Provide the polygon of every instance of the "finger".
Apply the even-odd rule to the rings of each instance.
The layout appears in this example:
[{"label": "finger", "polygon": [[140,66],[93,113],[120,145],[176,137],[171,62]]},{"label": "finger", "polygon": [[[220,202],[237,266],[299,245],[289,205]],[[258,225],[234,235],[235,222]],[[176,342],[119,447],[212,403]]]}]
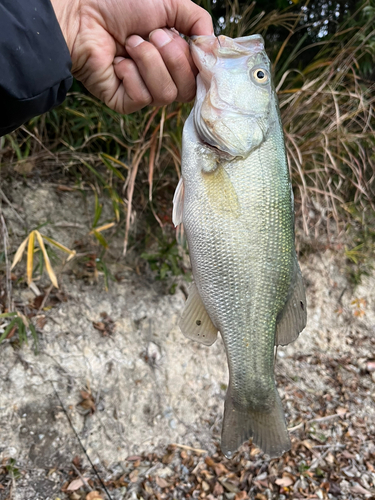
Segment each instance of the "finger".
[{"label": "finger", "polygon": [[190,0],[171,0],[172,7],[168,12],[168,26],[175,27],[180,32],[188,36],[197,35],[213,35],[213,29],[212,18],[206,10],[200,7]]},{"label": "finger", "polygon": [[133,35],[126,40],[126,51],[136,64],[140,74],[149,92],[153,98],[153,104],[159,106],[168,104],[172,102],[177,98],[178,92],[177,88],[158,50],[150,43],[145,41],[137,35]]},{"label": "finger", "polygon": [[196,69],[191,57],[188,44],[177,34],[174,34],[171,30],[163,29],[157,29],[152,32],[149,37],[150,42],[157,48],[177,88],[178,93],[176,99],[177,101],[188,102],[194,98],[196,89],[195,74]]},{"label": "finger", "polygon": [[[196,67],[192,57],[189,45],[185,39],[179,34],[177,30],[173,29],[163,28],[163,29],[168,35],[172,37],[172,41],[183,51],[191,67],[191,68],[195,75],[198,73],[198,69]],[[149,37],[153,36],[154,32],[159,30],[155,30],[150,33]]]},{"label": "finger", "polygon": [[152,103],[153,99],[148,90],[142,78],[134,61],[120,57],[116,57],[114,61],[114,70],[116,77],[120,80],[120,84],[112,97],[106,104],[113,109],[123,114],[135,112]]}]

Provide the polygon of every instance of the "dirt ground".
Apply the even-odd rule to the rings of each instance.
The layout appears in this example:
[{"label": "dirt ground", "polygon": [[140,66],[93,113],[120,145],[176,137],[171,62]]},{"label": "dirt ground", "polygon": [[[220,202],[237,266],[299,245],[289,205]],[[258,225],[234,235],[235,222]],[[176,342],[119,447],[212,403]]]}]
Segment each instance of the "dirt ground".
[{"label": "dirt ground", "polygon": [[[359,286],[353,287],[348,280],[342,252],[331,250],[309,255],[301,264],[308,297],[308,325],[297,341],[277,351],[276,376],[293,442],[293,450],[277,461],[264,460],[257,449],[246,444],[233,462],[223,459],[218,450],[224,401],[228,375],[224,350],[220,339],[209,348],[184,339],[177,325],[185,302],[186,285],[181,281],[173,296],[148,273],[139,275],[119,260],[111,265],[111,272],[118,277],[105,292],[102,276],[97,283],[69,265],[59,276],[60,291],[51,290],[48,300],[32,319],[38,330],[39,346],[35,355],[32,340],[20,348],[9,338],[0,347],[0,499],[28,500],[89,499],[89,489],[100,491],[103,499],[172,498],[242,499],[331,498],[354,499],[375,497],[375,273],[365,276]],[[40,230],[69,247],[87,234],[93,200],[50,184],[13,182],[5,192],[13,207],[3,200],[2,210],[10,236],[10,249],[14,250],[24,237],[25,232],[15,211],[31,229],[43,220],[50,223]],[[14,286],[13,295],[17,307],[27,312],[35,306],[36,295],[23,284]],[[48,284],[42,281],[36,284],[43,293]],[[121,248],[121,238],[112,248]],[[22,266],[14,271],[21,276]],[[104,484],[99,482],[94,466]]]}]

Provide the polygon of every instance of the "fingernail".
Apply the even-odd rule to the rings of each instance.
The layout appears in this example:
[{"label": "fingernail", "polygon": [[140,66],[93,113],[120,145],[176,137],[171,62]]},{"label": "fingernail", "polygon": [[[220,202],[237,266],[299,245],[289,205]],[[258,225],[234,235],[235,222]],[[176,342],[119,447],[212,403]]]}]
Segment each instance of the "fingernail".
[{"label": "fingernail", "polygon": [[114,58],[114,64],[117,64],[124,60],[126,58],[119,56],[118,56]]},{"label": "fingernail", "polygon": [[137,35],[131,35],[126,41],[126,45],[127,45],[133,48],[137,47],[139,45],[144,42],[144,39]]},{"label": "fingernail", "polygon": [[173,27],[169,29],[170,32],[175,35],[180,36],[180,33]]},{"label": "fingernail", "polygon": [[161,29],[157,29],[150,33],[149,37],[154,45],[158,48],[160,48],[172,41],[172,36],[170,35],[165,31]]}]

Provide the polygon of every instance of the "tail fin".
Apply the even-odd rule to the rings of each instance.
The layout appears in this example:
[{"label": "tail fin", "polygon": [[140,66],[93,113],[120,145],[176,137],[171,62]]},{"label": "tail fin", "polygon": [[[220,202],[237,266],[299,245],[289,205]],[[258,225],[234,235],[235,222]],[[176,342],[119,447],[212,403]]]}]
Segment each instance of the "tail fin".
[{"label": "tail fin", "polygon": [[252,409],[240,410],[235,407],[230,389],[228,389],[225,405],[221,444],[221,448],[224,454],[227,458],[231,458],[236,450],[246,441],[251,437],[255,445],[256,445],[272,458],[278,457],[291,448],[291,444],[286,426],[284,414],[279,395],[275,386],[275,397],[273,407],[268,411],[256,411]]}]

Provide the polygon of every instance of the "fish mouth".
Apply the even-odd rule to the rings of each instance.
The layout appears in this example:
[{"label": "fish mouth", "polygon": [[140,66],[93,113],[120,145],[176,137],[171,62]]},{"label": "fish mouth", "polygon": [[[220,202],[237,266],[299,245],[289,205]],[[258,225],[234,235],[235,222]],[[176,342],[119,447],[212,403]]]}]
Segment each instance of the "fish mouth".
[{"label": "fish mouth", "polygon": [[220,35],[217,37],[214,35],[202,36],[204,35],[194,35],[188,38],[188,42],[194,52],[195,47],[204,51],[203,52],[218,56],[230,57],[237,56],[239,57],[248,54],[253,54],[264,50],[264,41],[262,36],[258,34],[233,39],[224,35]]}]

